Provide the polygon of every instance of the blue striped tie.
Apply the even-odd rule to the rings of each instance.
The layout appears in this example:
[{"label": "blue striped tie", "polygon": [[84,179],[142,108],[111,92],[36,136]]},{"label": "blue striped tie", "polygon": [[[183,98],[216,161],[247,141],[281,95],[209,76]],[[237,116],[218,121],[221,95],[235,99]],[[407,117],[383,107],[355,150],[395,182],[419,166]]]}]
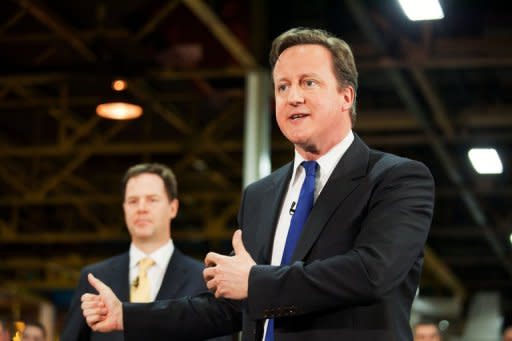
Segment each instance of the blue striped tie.
[{"label": "blue striped tie", "polygon": [[[302,231],[303,226],[307,219],[314,203],[315,177],[318,165],[316,161],[302,161],[301,166],[305,169],[306,175],[301,188],[297,205],[292,217],[281,261],[281,265],[286,265],[290,264],[292,256],[294,252]],[[268,319],[267,331],[265,337],[265,341],[274,341],[274,319]]]}]

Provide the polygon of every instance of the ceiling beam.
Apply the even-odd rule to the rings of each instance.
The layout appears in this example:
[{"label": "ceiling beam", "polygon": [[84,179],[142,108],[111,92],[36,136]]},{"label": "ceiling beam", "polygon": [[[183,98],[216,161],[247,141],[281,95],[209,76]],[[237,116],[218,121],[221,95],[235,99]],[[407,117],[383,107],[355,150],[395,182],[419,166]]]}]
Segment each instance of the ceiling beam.
[{"label": "ceiling beam", "polygon": [[[175,140],[163,140],[157,141],[136,143],[130,142],[113,142],[102,145],[89,145],[85,144],[75,145],[68,148],[59,144],[49,144],[37,146],[0,146],[0,158],[12,157],[21,158],[50,157],[63,156],[88,152],[97,155],[131,155],[147,153],[160,153],[179,154],[185,152],[185,148],[182,143]],[[421,146],[431,143],[430,139],[421,133],[413,133],[401,135],[367,135],[368,131],[363,134],[366,143],[375,147],[389,146],[406,148],[414,146]],[[489,133],[460,136],[451,141],[452,144],[465,143],[477,141],[512,141],[512,134],[493,134]],[[227,139],[216,141],[215,145],[207,144],[201,148],[206,152],[212,152],[217,149],[227,152],[240,152],[243,148],[242,141]],[[272,152],[289,151],[290,143],[279,136],[272,141]],[[440,196],[449,196],[458,195],[451,188],[442,188]],[[496,195],[509,195],[509,189],[496,188]],[[473,188],[479,194],[492,194],[485,191],[485,189]]]},{"label": "ceiling beam", "polygon": [[430,272],[442,283],[451,290],[455,297],[463,299],[467,296],[467,291],[463,284],[446,264],[445,262],[441,260],[431,248],[426,244],[424,251],[425,261],[424,266],[424,270]]},{"label": "ceiling beam", "polygon": [[[38,280],[30,279],[18,279],[9,281],[9,288],[16,288],[16,290],[45,291],[67,290],[71,290],[76,288],[79,273],[76,274],[77,280],[73,277],[60,279],[54,279],[50,278],[46,279],[36,279]],[[20,297],[25,297],[25,294],[21,294]],[[12,301],[7,304],[11,305]]]},{"label": "ceiling beam", "polygon": [[134,35],[134,40],[140,41],[155,30],[155,29],[181,2],[181,0],[170,0],[152,14],[149,19],[138,32]]},{"label": "ceiling beam", "polygon": [[134,96],[150,105],[151,109],[158,114],[172,126],[180,132],[186,134],[190,134],[193,130],[186,121],[184,121],[176,111],[169,108],[169,105],[163,105],[158,98],[147,82],[139,79],[140,80],[132,80],[128,82],[128,91],[132,93]]},{"label": "ceiling beam", "polygon": [[[443,256],[443,260],[448,264],[453,267],[460,268],[462,267],[467,268],[478,268],[490,266],[499,266],[501,261],[492,255],[473,255],[471,256],[465,255],[463,256]],[[474,270],[472,269],[464,269],[464,271],[469,271]],[[477,271],[478,269],[473,269]]]},{"label": "ceiling beam", "polygon": [[[120,205],[123,199],[117,194],[113,194],[88,193],[84,194],[65,194],[49,195],[43,198],[39,197],[25,197],[10,195],[4,195],[0,196],[0,206],[30,206],[53,205],[72,205],[81,203],[86,204],[115,205]],[[219,191],[207,190],[203,190],[198,192],[190,191],[180,193],[179,197],[180,201],[189,201],[193,200],[208,201],[227,201],[238,200],[240,196],[240,190],[225,190]],[[185,182],[181,178],[180,183]]]},{"label": "ceiling beam", "polygon": [[38,190],[28,194],[26,196],[43,197],[52,189],[56,186],[66,177],[88,159],[93,153],[94,146],[101,145],[110,139],[122,130],[126,126],[126,122],[117,122],[106,132],[94,139],[89,147],[84,149],[67,163],[59,172],[43,181]]},{"label": "ceiling beam", "polygon": [[182,0],[188,7],[205,25],[235,59],[239,64],[246,68],[253,68],[257,67],[257,62],[248,50],[230,30],[217,16],[211,8],[201,0]]},{"label": "ceiling beam", "polygon": [[455,133],[451,123],[447,116],[447,111],[445,107],[431,82],[428,79],[423,70],[417,67],[410,68],[410,70],[414,80],[419,87],[429,106],[436,122],[441,129],[443,133],[448,139],[452,139]]},{"label": "ceiling beam", "polygon": [[17,12],[11,17],[3,24],[0,27],[0,37],[4,35],[4,34],[9,28],[13,26],[26,14],[26,10],[25,9],[21,9]]},{"label": "ceiling beam", "polygon": [[431,228],[429,235],[430,238],[434,237],[435,238],[441,238],[467,239],[482,238],[483,236],[482,230],[477,226],[472,225],[466,226],[439,226],[434,225]]},{"label": "ceiling beam", "polygon": [[[94,233],[61,232],[57,233],[45,232],[19,234],[0,235],[0,245],[11,245],[15,244],[28,245],[46,245],[61,244],[78,245],[87,243],[90,244],[101,244],[107,242],[120,242],[124,243],[130,240],[128,233],[116,226],[110,226]],[[230,226],[226,226],[222,229],[215,229],[214,233],[205,228],[195,230],[191,229],[185,230],[173,229],[172,234],[173,239],[180,241],[195,241],[193,242],[208,240],[231,240],[234,229]],[[229,214],[234,213],[230,205],[226,210]],[[72,249],[69,249],[72,254]]]},{"label": "ceiling beam", "polygon": [[414,67],[418,67],[422,69],[438,69],[447,70],[478,69],[508,67],[512,66],[512,57],[502,57],[498,56],[482,57],[437,57],[433,56],[426,59],[415,60],[403,59],[399,59],[388,57],[381,57],[371,60],[364,60],[357,63],[357,69],[362,71],[393,69],[411,69]]},{"label": "ceiling beam", "polygon": [[48,268],[55,269],[69,268],[74,269],[79,269],[86,265],[98,262],[104,259],[104,258],[96,256],[78,257],[75,255],[69,255],[71,256],[47,258],[43,259],[39,257],[12,257],[4,258],[0,264],[0,269],[7,270],[7,269],[30,270],[44,269]]},{"label": "ceiling beam", "polygon": [[[4,45],[12,43],[17,44],[22,43],[26,45],[30,44],[39,45],[42,43],[46,43],[50,44],[61,40],[60,36],[54,32],[44,32],[34,31],[27,33],[17,33],[13,32],[8,35],[0,35],[0,44],[4,44]],[[127,29],[122,27],[118,28],[107,28],[104,27],[100,28],[95,28],[80,30],[73,30],[73,32],[81,41],[86,42],[90,41],[99,36],[101,36],[107,39],[129,39],[133,38],[133,33]],[[23,8],[22,10],[26,12]]]},{"label": "ceiling beam", "polygon": [[[430,108],[436,122],[444,134],[448,139],[453,138],[454,130],[451,123],[448,118],[447,112],[441,100],[434,87],[427,77],[424,71],[418,66],[412,66],[409,70],[412,75],[412,77],[418,86],[426,101]],[[430,56],[431,30],[429,25],[423,26],[425,34],[421,43],[422,45],[418,46],[408,39],[404,37],[402,33],[397,31],[387,22],[383,23],[383,19],[377,21],[384,24],[380,25],[382,29],[389,31],[393,30],[393,35],[398,37],[404,47],[407,57],[412,62],[416,62],[417,60],[428,59]],[[378,47],[379,52],[386,52],[380,49],[384,47]]]},{"label": "ceiling beam", "polygon": [[[508,197],[512,196],[512,188],[507,186],[500,186],[498,187],[494,186],[486,187],[470,186],[469,190],[477,196],[488,196],[500,198],[501,197]],[[450,199],[453,197],[458,197],[460,194],[458,189],[454,187],[442,186],[436,187],[436,198],[446,198]]]},{"label": "ceiling beam", "polygon": [[14,189],[20,193],[25,193],[29,190],[28,189],[27,185],[11,172],[6,169],[6,164],[2,165],[0,165],[0,178]]},{"label": "ceiling beam", "polygon": [[17,2],[21,7],[25,9],[34,17],[66,41],[76,51],[89,62],[93,62],[97,61],[97,57],[78,36],[72,28],[67,24],[57,15],[44,6],[42,3],[31,0],[17,0]]},{"label": "ceiling beam", "polygon": [[[76,144],[78,140],[90,134],[102,119],[97,115],[92,115],[87,122],[82,123],[77,127],[72,136],[68,136],[60,140],[59,143],[65,147],[63,148],[69,148]],[[67,112],[69,110],[63,109]]]},{"label": "ceiling beam", "polygon": [[[48,106],[52,110],[60,104],[60,99],[56,97],[44,96],[37,96],[30,99],[30,102],[23,99],[5,99],[0,104],[0,109],[10,109],[16,111],[23,109],[37,108],[40,107],[47,111]],[[171,93],[153,92],[153,96],[157,98],[161,103],[170,102],[198,102],[204,100],[204,96],[197,93],[185,92],[175,92]],[[95,107],[98,103],[98,96],[74,96],[70,95],[68,101],[69,107]],[[226,90],[216,90],[217,95],[222,98],[244,99],[243,89],[228,89]],[[11,90],[8,88],[3,88],[6,93]]]},{"label": "ceiling beam", "polygon": [[[31,245],[41,245],[64,244],[68,244],[68,246],[77,245],[88,243],[92,244],[110,242],[125,242],[129,240],[129,236],[127,232],[122,233],[118,232],[118,227],[108,227],[108,228],[98,232],[93,233],[61,232],[57,233],[47,232],[42,232],[27,234],[22,234],[0,235],[0,245],[10,245],[14,244]],[[68,249],[72,253],[72,249]]]}]

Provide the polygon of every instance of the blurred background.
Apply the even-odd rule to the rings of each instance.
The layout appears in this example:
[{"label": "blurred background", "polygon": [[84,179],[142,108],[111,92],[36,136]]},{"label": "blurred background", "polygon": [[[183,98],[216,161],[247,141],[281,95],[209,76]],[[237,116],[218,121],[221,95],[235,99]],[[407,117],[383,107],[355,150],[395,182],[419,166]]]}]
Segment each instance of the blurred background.
[{"label": "blurred background", "polygon": [[[359,72],[358,119],[354,130],[372,147],[422,161],[429,167],[436,180],[436,209],[425,253],[425,266],[411,322],[427,318],[439,321],[448,340],[498,340],[501,326],[509,321],[512,310],[511,204],[512,190],[510,148],[512,141],[512,5],[510,1],[442,0],[443,19],[411,22],[395,0],[317,0],[313,1],[227,0],[98,0],[78,1],[56,0],[1,0],[0,13],[0,317],[10,320],[39,319],[50,329],[51,340],[58,337],[81,267],[127,250],[129,238],[124,225],[119,182],[126,168],[140,162],[161,162],[173,167],[179,181],[180,212],[171,229],[174,241],[183,251],[200,259],[210,250],[229,252],[242,186],[289,161],[293,156],[293,147],[283,138],[275,123],[268,57],[271,40],[291,26],[322,27],[346,40],[352,46]],[[142,115],[132,120],[110,120],[96,114],[97,105],[119,98],[142,108]],[[472,148],[494,148],[503,165],[501,174],[479,174],[471,164],[467,152]],[[125,91],[112,91],[113,80],[124,80]]]}]

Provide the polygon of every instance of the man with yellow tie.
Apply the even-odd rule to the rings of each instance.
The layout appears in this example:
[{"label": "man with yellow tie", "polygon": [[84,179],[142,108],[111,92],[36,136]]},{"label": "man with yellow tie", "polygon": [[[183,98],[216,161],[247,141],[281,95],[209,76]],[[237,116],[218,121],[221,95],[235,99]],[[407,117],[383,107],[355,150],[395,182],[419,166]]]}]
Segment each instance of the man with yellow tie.
[{"label": "man with yellow tie", "polygon": [[[171,238],[171,223],[178,213],[177,182],[171,169],[161,164],[152,163],[137,165],[129,168],[122,180],[123,209],[126,224],[131,237],[130,251],[86,267],[82,271],[79,283],[74,295],[61,338],[62,341],[124,341],[122,331],[103,334],[91,331],[83,317],[80,307],[80,298],[83,293],[93,290],[87,281],[86,274],[92,273],[110,286],[115,293],[124,300],[134,302],[149,302],[159,299],[166,299],[194,295],[207,290],[202,276],[203,264],[185,255],[176,249]],[[231,336],[217,339],[231,340]]]}]

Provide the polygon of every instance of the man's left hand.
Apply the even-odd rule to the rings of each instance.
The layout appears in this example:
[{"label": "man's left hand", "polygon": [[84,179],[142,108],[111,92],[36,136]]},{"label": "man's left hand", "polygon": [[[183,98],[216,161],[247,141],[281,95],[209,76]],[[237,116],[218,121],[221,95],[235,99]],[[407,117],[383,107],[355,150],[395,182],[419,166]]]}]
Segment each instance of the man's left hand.
[{"label": "man's left hand", "polygon": [[203,276],[209,290],[214,293],[216,298],[225,298],[239,300],[247,298],[248,292],[248,284],[250,268],[256,264],[243,245],[241,230],[236,230],[233,236],[232,243],[235,255],[231,256],[226,256],[212,252],[208,253],[205,259],[205,264],[207,268],[203,271]]}]

